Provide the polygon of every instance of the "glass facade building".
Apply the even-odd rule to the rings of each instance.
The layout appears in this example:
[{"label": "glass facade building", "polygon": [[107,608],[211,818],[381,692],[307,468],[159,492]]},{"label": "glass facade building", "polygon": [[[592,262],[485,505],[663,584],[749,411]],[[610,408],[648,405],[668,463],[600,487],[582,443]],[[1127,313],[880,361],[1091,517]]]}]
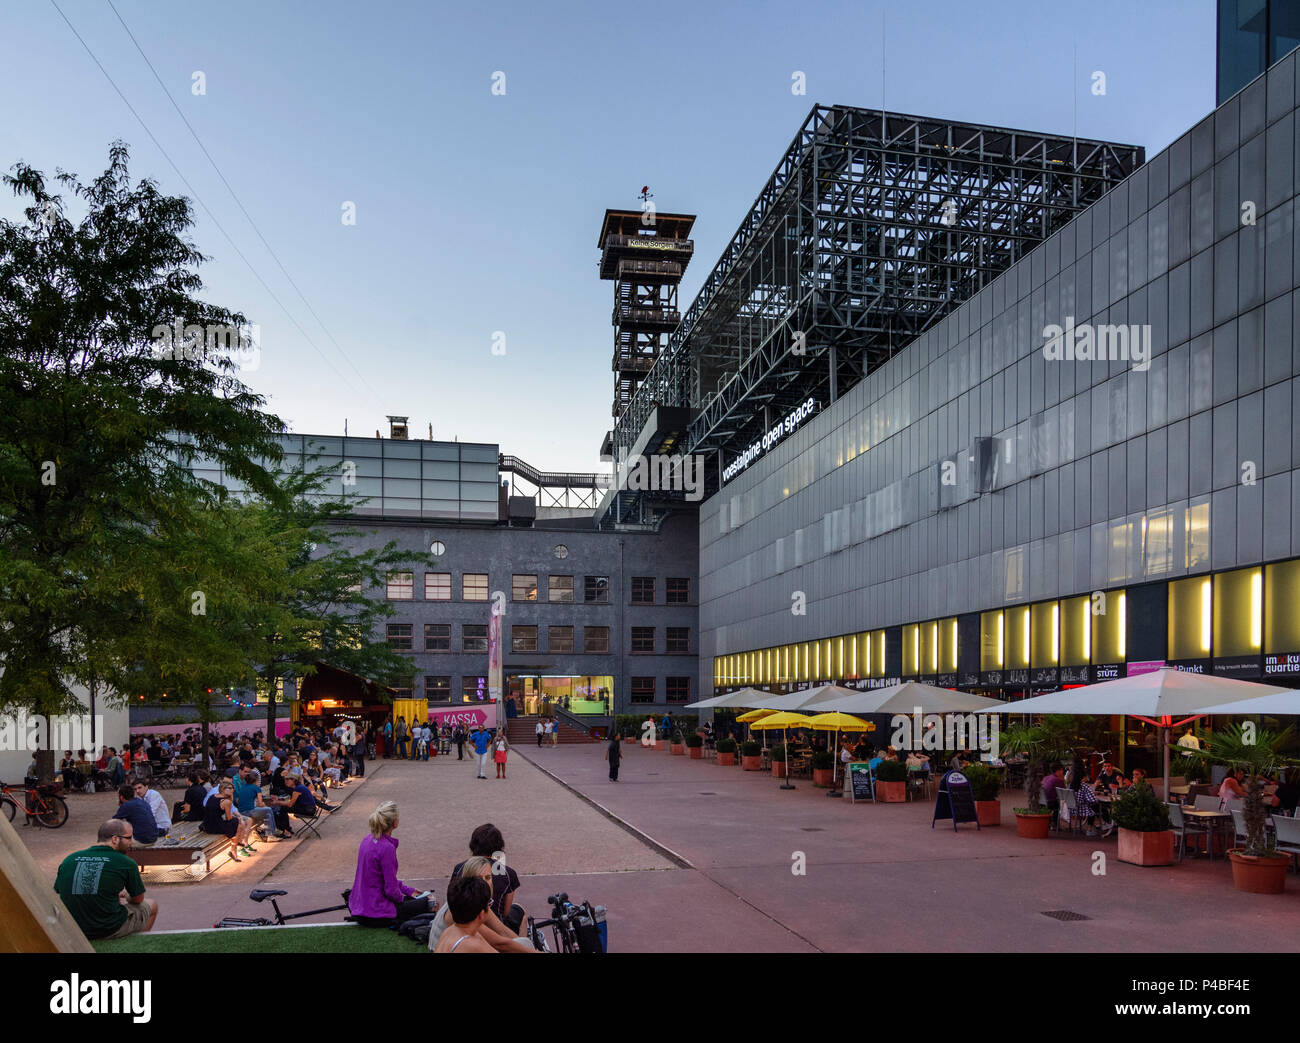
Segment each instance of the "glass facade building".
[{"label": "glass facade building", "polygon": [[1216,102],[1221,104],[1263,72],[1267,68],[1300,45],[1300,0],[1218,0],[1216,54],[1217,75]]},{"label": "glass facade building", "polygon": [[[1296,219],[1300,142],[1296,129],[1297,57],[1291,53],[989,285],[748,467],[702,505],[700,520],[701,690],[751,683],[797,684],[829,678],[881,683],[904,675],[1019,692],[1110,677],[1167,662],[1240,676],[1300,676],[1289,620],[1300,615],[1299,565],[1300,405],[1300,247]],[[1117,357],[1083,361],[1050,357],[1051,326],[1092,329]]]}]

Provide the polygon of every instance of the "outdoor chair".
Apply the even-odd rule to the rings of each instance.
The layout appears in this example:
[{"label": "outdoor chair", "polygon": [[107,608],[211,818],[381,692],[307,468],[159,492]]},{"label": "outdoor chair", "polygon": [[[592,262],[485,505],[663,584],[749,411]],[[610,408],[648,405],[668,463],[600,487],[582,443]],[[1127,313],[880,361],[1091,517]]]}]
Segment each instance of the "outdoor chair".
[{"label": "outdoor chair", "polygon": [[1248,834],[1244,813],[1240,808],[1230,808],[1234,829],[1234,843],[1244,844]]},{"label": "outdoor chair", "polygon": [[1216,796],[1202,794],[1195,797],[1194,809],[1200,811],[1217,811],[1222,810],[1220,799]]},{"label": "outdoor chair", "polygon": [[1072,789],[1058,786],[1057,791],[1062,807],[1068,811],[1068,826],[1071,835],[1078,831],[1082,832],[1083,824],[1077,805],[1076,796],[1076,791]]},{"label": "outdoor chair", "polygon": [[302,828],[319,839],[320,837],[316,823],[323,816],[319,807],[314,807],[310,814],[295,810],[291,812],[291,817],[300,823]]},{"label": "outdoor chair", "polygon": [[1280,853],[1292,855],[1293,870],[1300,871],[1300,819],[1290,818],[1276,814],[1273,818],[1273,823],[1276,835],[1276,850]]},{"label": "outdoor chair", "polygon": [[1244,798],[1229,798],[1223,802],[1223,809],[1229,811],[1241,811],[1244,807]]},{"label": "outdoor chair", "polygon": [[1175,833],[1178,843],[1178,857],[1181,862],[1185,852],[1187,834],[1195,834],[1208,835],[1208,828],[1202,824],[1188,821],[1184,818],[1182,806],[1172,802],[1167,802],[1171,826],[1171,830]]}]

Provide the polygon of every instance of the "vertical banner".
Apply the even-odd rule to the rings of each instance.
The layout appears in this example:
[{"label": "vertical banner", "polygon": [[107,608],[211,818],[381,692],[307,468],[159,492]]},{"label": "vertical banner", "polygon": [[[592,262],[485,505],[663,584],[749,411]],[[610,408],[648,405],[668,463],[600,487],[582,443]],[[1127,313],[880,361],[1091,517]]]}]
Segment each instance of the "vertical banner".
[{"label": "vertical banner", "polygon": [[488,680],[489,694],[493,704],[493,711],[495,718],[494,727],[502,727],[500,711],[502,699],[502,657],[501,634],[501,606],[495,598],[491,604],[488,635],[489,673]]}]

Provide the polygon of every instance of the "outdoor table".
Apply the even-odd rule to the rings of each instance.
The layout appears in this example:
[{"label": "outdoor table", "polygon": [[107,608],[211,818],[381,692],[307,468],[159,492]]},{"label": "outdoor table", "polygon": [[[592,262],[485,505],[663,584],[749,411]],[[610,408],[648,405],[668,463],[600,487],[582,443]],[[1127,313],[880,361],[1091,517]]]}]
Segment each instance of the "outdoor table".
[{"label": "outdoor table", "polygon": [[1170,786],[1169,793],[1173,795],[1185,797],[1189,792],[1194,784],[1183,784],[1185,785],[1174,786]]},{"label": "outdoor table", "polygon": [[1213,837],[1222,822],[1232,823],[1232,814],[1227,811],[1200,810],[1185,808],[1182,811],[1184,818],[1196,818],[1205,820],[1210,824],[1211,830],[1207,837],[1207,846],[1210,859],[1213,861]]}]

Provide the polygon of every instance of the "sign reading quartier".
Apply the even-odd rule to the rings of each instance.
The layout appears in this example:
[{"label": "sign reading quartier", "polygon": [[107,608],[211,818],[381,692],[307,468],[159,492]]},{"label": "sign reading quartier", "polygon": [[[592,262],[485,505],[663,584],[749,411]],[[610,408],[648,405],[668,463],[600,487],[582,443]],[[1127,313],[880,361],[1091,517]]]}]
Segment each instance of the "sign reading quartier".
[{"label": "sign reading quartier", "polygon": [[741,452],[724,468],[722,476],[724,483],[728,482],[797,429],[804,422],[818,411],[818,404],[815,399],[809,398],[781,420],[775,424]]}]

